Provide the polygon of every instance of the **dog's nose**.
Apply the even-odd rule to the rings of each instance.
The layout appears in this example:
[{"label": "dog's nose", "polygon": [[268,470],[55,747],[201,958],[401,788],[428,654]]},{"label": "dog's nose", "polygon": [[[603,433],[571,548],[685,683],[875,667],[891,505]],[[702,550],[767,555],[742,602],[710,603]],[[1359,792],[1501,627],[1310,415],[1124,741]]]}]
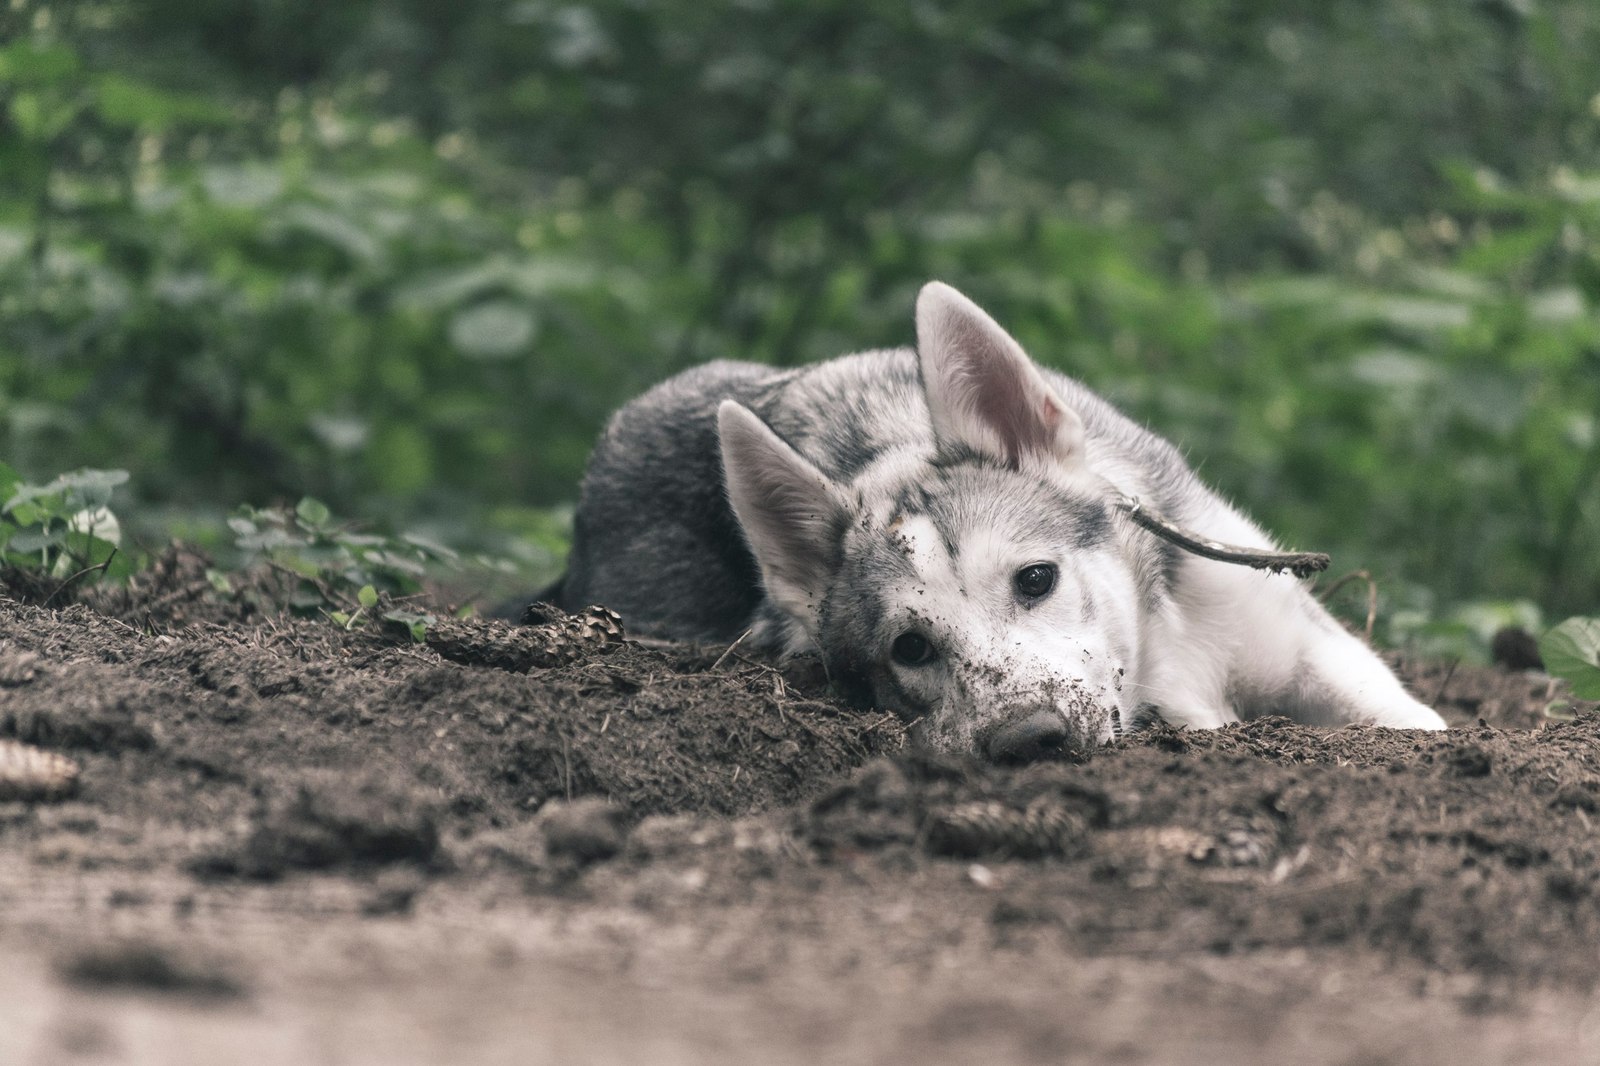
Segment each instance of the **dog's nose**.
[{"label": "dog's nose", "polygon": [[1025,763],[1060,753],[1066,745],[1068,734],[1065,722],[1060,714],[1052,709],[1042,708],[1000,725],[986,739],[984,747],[989,758],[995,762],[1008,763]]}]

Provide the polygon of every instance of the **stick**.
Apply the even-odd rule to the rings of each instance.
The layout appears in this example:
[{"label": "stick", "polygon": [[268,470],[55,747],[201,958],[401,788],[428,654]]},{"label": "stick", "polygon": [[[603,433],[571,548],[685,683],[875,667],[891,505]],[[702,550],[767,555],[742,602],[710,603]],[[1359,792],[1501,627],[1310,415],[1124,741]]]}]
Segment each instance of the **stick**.
[{"label": "stick", "polygon": [[1316,552],[1286,552],[1247,548],[1210,540],[1172,523],[1157,513],[1147,509],[1136,499],[1119,495],[1112,504],[1142,528],[1194,554],[1218,561],[1243,565],[1276,573],[1288,571],[1301,578],[1326,569],[1331,561],[1327,554]]},{"label": "stick", "polygon": [[1428,706],[1437,706],[1442,699],[1449,684],[1461,661],[1459,656],[1451,661],[1450,666]]},{"label": "stick", "polygon": [[1367,587],[1367,612],[1365,626],[1365,635],[1369,642],[1372,638],[1377,610],[1377,585],[1368,571],[1363,569],[1350,572],[1336,579],[1324,590],[1318,592],[1319,599],[1325,604],[1329,603],[1333,595],[1346,584],[1353,580],[1365,580]]},{"label": "stick", "polygon": [[48,608],[55,598],[81,578],[90,573],[98,570],[103,573],[108,570],[109,566],[117,554],[118,548],[115,545],[102,563],[83,568],[66,578],[41,604],[41,608]]},{"label": "stick", "polygon": [[752,628],[747,628],[726,648],[712,665],[708,672],[715,672],[742,641],[752,632]]}]

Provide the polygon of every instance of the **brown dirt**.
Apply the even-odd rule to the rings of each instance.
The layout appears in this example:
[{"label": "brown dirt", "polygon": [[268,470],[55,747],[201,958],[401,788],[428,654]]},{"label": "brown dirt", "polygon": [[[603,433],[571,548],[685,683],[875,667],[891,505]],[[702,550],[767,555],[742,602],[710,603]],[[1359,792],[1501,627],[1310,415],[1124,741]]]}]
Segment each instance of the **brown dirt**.
[{"label": "brown dirt", "polygon": [[775,666],[734,654],[592,644],[564,665],[513,672],[522,638],[488,622],[453,625],[445,651],[267,614],[265,585],[217,598],[197,557],[178,551],[138,587],[48,609],[0,599],[0,734],[80,763],[74,793],[0,803],[0,1062],[524,1063],[743,1062],[1600,1062],[1597,948],[1600,938],[1600,714],[1581,704],[1570,722],[1545,717],[1560,689],[1541,675],[1405,662],[1401,672],[1458,727],[1443,735],[1364,729],[1318,730],[1269,719],[1206,734],[1156,728],[1078,762],[1005,769],[915,754],[892,719],[836,705],[814,663]]}]

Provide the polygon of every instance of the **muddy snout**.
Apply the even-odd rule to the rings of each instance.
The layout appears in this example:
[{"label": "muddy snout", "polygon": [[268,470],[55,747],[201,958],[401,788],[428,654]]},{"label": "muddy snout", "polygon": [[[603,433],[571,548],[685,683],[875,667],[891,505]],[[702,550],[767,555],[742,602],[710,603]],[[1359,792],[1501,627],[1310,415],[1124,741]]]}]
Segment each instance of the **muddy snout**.
[{"label": "muddy snout", "polygon": [[980,740],[983,753],[991,760],[998,763],[1025,763],[1061,754],[1067,749],[1068,733],[1065,721],[1061,714],[1052,708],[1039,708],[996,724]]},{"label": "muddy snout", "polygon": [[[1086,751],[1103,742],[1086,721],[1069,721],[1058,707],[1044,705],[1018,711],[987,728],[977,737],[981,753],[996,763],[1019,764],[1057,757],[1067,753]],[[1112,729],[1115,736],[1121,733],[1118,712],[1112,711]]]}]

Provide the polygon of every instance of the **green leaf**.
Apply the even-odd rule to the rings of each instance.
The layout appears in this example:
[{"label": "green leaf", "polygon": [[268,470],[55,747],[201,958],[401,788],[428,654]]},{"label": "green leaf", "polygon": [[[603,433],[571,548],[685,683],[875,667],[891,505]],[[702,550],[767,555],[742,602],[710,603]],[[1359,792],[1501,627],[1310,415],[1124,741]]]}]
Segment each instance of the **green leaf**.
[{"label": "green leaf", "polygon": [[10,550],[26,553],[37,552],[60,544],[65,535],[65,530],[52,531],[31,529],[17,534],[10,539],[8,546]]},{"label": "green leaf", "polygon": [[430,538],[415,533],[403,533],[399,535],[400,540],[418,549],[426,555],[443,562],[455,562],[458,558],[458,553],[444,544]]},{"label": "green leaf", "polygon": [[322,529],[330,521],[331,513],[328,507],[320,501],[311,497],[305,497],[298,504],[296,508],[296,515],[305,526],[312,529]]},{"label": "green leaf", "polygon": [[220,125],[230,119],[227,109],[206,98],[197,95],[173,93],[119,74],[102,74],[97,80],[95,90],[97,109],[104,120],[113,125],[127,127],[164,128],[183,121]]},{"label": "green leaf", "polygon": [[13,468],[0,461],[0,499],[10,500],[21,483],[21,478]]},{"label": "green leaf", "polygon": [[484,361],[508,359],[526,350],[537,331],[537,320],[528,308],[510,301],[500,300],[486,303],[458,312],[450,321],[448,331],[452,344],[467,358]]},{"label": "green leaf", "polygon": [[382,615],[383,619],[405,626],[409,631],[414,642],[421,643],[425,641],[427,629],[437,620],[432,614],[396,609],[386,612]]},{"label": "green leaf", "polygon": [[[110,561],[103,573],[102,579],[114,582],[122,582],[133,576],[137,571],[143,568],[140,560],[127,551],[118,550],[115,555],[109,557]],[[98,549],[95,549],[97,562],[104,562],[107,556],[98,554]]]},{"label": "green leaf", "polygon": [[1572,268],[1573,280],[1591,304],[1600,302],[1600,257],[1591,251],[1589,254],[1581,256],[1575,261]]},{"label": "green leaf", "polygon": [[1559,221],[1538,221],[1525,227],[1494,234],[1463,253],[1457,263],[1460,267],[1475,273],[1494,274],[1515,268],[1544,252],[1558,237],[1560,229]]},{"label": "green leaf", "polygon": [[31,502],[18,502],[15,497],[5,505],[5,512],[20,526],[32,526],[39,522],[41,515],[40,509]]},{"label": "green leaf", "polygon": [[114,488],[126,482],[130,476],[123,470],[82,469],[58,477],[44,486],[20,484],[5,506],[5,512],[14,513],[25,504],[34,504],[33,517],[26,521],[18,519],[22,524],[31,524],[42,517],[67,519],[81,511],[92,511],[105,507],[109,502]]},{"label": "green leaf", "polygon": [[1539,641],[1539,650],[1547,670],[1553,675],[1567,680],[1578,697],[1587,700],[1600,700],[1600,618],[1573,617],[1548,631]]},{"label": "green leaf", "polygon": [[321,590],[309,580],[300,582],[288,598],[290,607],[296,611],[311,613],[322,607],[325,601]]},{"label": "green leaf", "polygon": [[115,563],[116,559],[124,558],[116,543],[88,532],[69,529],[62,534],[62,546],[71,557],[76,567],[98,566],[110,559]]},{"label": "green leaf", "polygon": [[40,45],[28,40],[17,40],[0,49],[0,83],[38,85],[62,82],[78,72],[79,64],[76,54],[62,45]]},{"label": "green leaf", "polygon": [[358,593],[358,600],[362,607],[369,608],[375,606],[378,601],[378,593],[370,583],[362,586]]}]

